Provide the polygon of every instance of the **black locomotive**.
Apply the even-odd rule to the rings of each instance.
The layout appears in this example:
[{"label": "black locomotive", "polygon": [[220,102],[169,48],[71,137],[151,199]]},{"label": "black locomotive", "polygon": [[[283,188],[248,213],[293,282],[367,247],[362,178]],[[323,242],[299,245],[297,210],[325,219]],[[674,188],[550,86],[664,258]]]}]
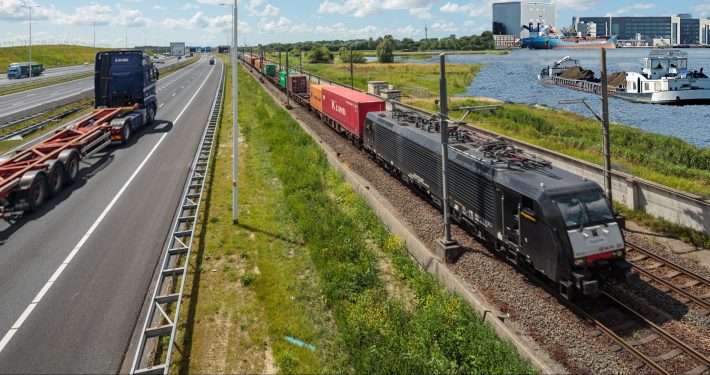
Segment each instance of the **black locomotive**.
[{"label": "black locomotive", "polygon": [[[553,166],[546,161],[528,154],[500,140],[484,136],[471,130],[462,123],[449,127],[449,203],[452,219],[465,227],[478,237],[494,245],[495,249],[516,264],[532,268],[559,285],[560,292],[569,299],[579,295],[596,296],[604,283],[611,279],[629,282],[639,277],[625,259],[624,237],[599,184]],[[442,204],[441,145],[438,120],[426,118],[414,112],[395,109],[390,112],[371,112],[367,114],[362,146],[383,166],[411,187],[419,191],[441,208]]]}]

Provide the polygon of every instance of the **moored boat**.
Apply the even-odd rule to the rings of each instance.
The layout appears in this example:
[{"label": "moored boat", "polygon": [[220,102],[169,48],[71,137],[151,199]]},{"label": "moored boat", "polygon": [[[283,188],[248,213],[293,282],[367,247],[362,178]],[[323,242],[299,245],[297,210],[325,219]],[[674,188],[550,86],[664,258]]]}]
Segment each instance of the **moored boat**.
[{"label": "moored boat", "polygon": [[558,34],[555,28],[538,24],[536,28],[531,25],[524,26],[530,32],[530,36],[522,39],[521,46],[533,49],[556,49],[567,48],[571,49],[598,48],[616,48],[616,35],[606,36],[566,36]]},{"label": "moored boat", "polygon": [[698,70],[689,70],[687,53],[679,50],[664,50],[652,50],[644,60],[644,66],[641,73],[633,72],[627,73],[625,89],[615,93],[616,97],[635,102],[661,104],[710,104],[710,79],[703,71],[703,67]]}]

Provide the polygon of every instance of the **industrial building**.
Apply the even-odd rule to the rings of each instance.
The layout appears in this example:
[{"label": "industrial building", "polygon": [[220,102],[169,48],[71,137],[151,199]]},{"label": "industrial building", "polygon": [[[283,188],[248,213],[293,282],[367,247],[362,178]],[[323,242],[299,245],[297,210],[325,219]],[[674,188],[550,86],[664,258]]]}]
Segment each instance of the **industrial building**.
[{"label": "industrial building", "polygon": [[573,17],[573,26],[577,31],[584,30],[589,23],[595,24],[597,34],[616,35],[618,40],[640,40],[654,46],[659,45],[666,45],[670,46],[708,44],[710,40],[710,19],[696,19],[690,14],[683,13],[676,16],[610,17]]},{"label": "industrial building", "polygon": [[556,21],[555,4],[534,2],[502,2],[492,4],[492,30],[494,35],[512,35],[518,38],[524,38],[529,36],[529,31],[521,27],[531,23],[535,26],[542,24],[552,26],[556,26]]}]

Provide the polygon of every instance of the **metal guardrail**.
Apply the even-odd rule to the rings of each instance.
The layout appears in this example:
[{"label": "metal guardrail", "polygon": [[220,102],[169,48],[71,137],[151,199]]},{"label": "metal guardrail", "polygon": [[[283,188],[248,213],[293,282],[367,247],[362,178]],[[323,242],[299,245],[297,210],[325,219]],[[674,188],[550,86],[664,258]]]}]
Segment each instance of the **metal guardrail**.
[{"label": "metal guardrail", "polygon": [[[212,152],[220,115],[224,85],[224,64],[219,86],[212,107],[212,111],[193,162],[175,217],[155,287],[131,369],[131,374],[168,374],[182,299],[192,246],[193,238],[200,210],[200,206],[210,165]],[[161,359],[165,353],[165,361],[153,358],[157,350]],[[170,337],[166,348],[162,339]]]},{"label": "metal guardrail", "polygon": [[[83,105],[70,109],[52,117],[41,121],[38,123],[29,125],[13,131],[7,134],[0,136],[0,141],[4,141],[12,138],[18,136],[24,137],[25,136],[39,130],[43,128],[50,123],[68,116],[81,110],[90,105],[88,103]],[[5,128],[9,126],[2,126]]]}]

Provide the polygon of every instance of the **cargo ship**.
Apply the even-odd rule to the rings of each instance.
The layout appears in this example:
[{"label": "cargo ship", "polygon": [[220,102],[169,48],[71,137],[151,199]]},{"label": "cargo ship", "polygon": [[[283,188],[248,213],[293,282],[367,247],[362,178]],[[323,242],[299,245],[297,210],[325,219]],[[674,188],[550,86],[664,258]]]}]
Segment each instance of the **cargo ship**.
[{"label": "cargo ship", "polygon": [[556,33],[556,28],[538,24],[536,28],[531,24],[522,26],[530,32],[530,36],[522,39],[521,47],[533,49],[553,49],[572,48],[576,49],[581,48],[616,48],[616,35],[598,37],[586,36],[573,36],[567,37]]}]

